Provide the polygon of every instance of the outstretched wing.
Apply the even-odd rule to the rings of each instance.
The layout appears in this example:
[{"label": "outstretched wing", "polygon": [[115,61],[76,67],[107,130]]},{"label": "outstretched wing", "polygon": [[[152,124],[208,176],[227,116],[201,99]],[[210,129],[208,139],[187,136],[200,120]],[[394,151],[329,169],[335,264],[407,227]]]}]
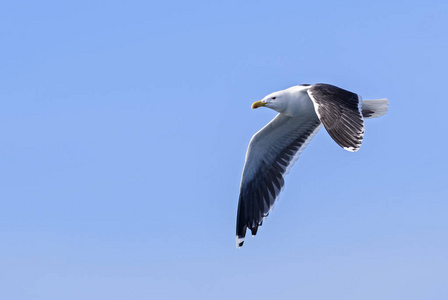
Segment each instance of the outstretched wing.
[{"label": "outstretched wing", "polygon": [[275,202],[284,184],[284,177],[303,150],[320,128],[321,124],[316,116],[298,117],[292,118],[279,113],[275,118],[252,137],[247,151],[246,158],[242,176],[238,207],[236,232],[237,238],[237,247],[242,247],[247,228],[252,231],[252,235],[256,234],[258,227],[262,225],[263,220],[267,217]]},{"label": "outstretched wing", "polygon": [[313,102],[316,113],[328,132],[335,142],[345,149],[353,152],[359,150],[363,139],[364,129],[364,122],[361,109],[362,105],[362,98],[356,94],[329,84],[314,84],[308,90],[308,94]]}]

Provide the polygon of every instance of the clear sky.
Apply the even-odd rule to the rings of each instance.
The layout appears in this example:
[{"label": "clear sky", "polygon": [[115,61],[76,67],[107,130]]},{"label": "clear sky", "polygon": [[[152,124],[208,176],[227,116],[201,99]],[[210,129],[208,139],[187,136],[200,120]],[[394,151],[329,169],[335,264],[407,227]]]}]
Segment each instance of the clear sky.
[{"label": "clear sky", "polygon": [[[314,299],[448,299],[448,221],[447,102],[448,4],[436,1],[18,1],[2,1],[0,8],[0,299]],[[250,110],[251,103],[274,91],[298,84],[319,82],[331,83],[362,95],[364,99],[390,98],[391,107],[385,118],[368,120],[363,145],[358,153],[345,152],[322,129],[303,153],[288,176],[278,204],[253,239],[249,237],[241,250],[235,248],[235,224],[240,179],[246,148],[252,135],[276,115],[269,109]]]}]

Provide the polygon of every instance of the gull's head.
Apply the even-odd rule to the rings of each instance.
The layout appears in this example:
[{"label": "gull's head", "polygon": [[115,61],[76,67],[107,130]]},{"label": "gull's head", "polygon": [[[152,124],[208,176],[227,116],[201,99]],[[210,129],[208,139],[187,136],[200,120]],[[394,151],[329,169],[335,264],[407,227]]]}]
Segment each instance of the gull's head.
[{"label": "gull's head", "polygon": [[254,102],[251,107],[253,109],[264,106],[268,108],[270,108],[279,112],[283,110],[287,105],[289,94],[285,90],[281,91],[274,92],[264,97],[262,100]]}]

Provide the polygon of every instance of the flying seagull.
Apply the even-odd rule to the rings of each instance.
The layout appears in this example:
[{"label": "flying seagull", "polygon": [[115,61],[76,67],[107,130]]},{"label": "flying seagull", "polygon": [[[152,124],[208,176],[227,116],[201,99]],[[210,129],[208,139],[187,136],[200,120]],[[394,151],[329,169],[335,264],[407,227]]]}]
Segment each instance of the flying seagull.
[{"label": "flying seagull", "polygon": [[387,99],[371,100],[363,101],[359,95],[332,85],[319,83],[314,85],[304,84],[295,86],[269,94],[261,100],[253,103],[252,108],[264,107],[271,108],[279,113],[274,118],[251,138],[247,151],[242,175],[237,215],[236,234],[237,249],[243,245],[247,227],[251,230],[252,235],[256,234],[259,227],[272,209],[284,184],[284,177],[307,145],[323,125],[335,142],[344,149],[353,152],[360,149],[364,133],[364,119],[379,117],[387,113],[389,103]]}]

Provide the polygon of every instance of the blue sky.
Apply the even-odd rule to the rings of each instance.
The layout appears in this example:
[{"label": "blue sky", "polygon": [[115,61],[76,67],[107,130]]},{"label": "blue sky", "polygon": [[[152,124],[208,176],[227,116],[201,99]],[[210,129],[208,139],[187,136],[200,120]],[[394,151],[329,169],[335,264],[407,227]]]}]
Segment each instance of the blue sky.
[{"label": "blue sky", "polygon": [[[448,299],[448,216],[446,92],[448,5],[438,1],[376,1],[371,3],[356,1],[229,1],[223,2],[173,1],[169,2],[125,1],[4,1],[0,6],[0,254],[0,295],[2,299],[379,299]],[[240,177],[249,138],[276,114],[268,109],[250,110],[251,103],[273,92],[299,83],[329,82],[362,95],[364,99],[389,98],[392,105],[386,117],[367,121],[365,138],[360,152],[350,153],[337,146],[323,129],[315,137],[287,177],[281,199],[254,239],[248,238],[243,248],[235,250],[235,223]]]}]

